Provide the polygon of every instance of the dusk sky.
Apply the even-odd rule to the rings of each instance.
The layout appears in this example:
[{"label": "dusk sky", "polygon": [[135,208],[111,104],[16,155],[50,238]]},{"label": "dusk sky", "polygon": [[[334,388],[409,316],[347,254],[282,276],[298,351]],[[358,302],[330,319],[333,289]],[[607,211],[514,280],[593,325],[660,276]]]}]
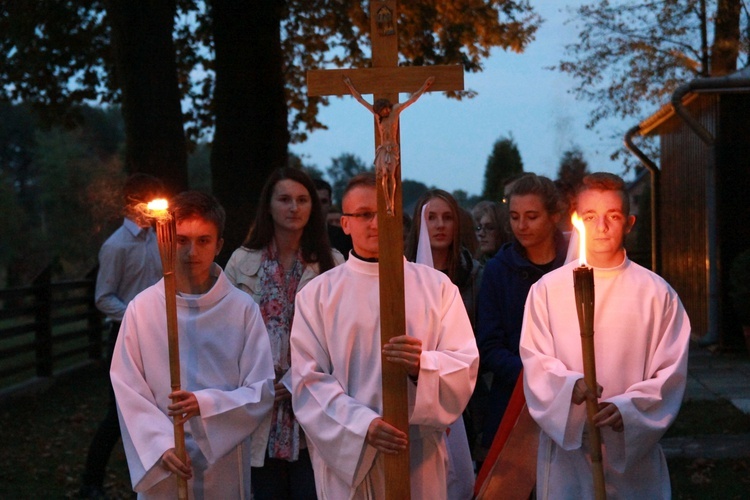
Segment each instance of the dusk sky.
[{"label": "dusk sky", "polygon": [[[598,127],[598,132],[584,128],[593,104],[576,100],[569,92],[575,82],[565,74],[547,69],[565,57],[565,45],[575,41],[578,31],[573,23],[564,24],[571,16],[563,6],[585,3],[580,1],[533,2],[544,21],[534,40],[523,54],[495,50],[481,73],[465,73],[465,88],[477,91],[478,97],[458,102],[439,92],[426,94],[415,104],[403,112],[400,119],[401,135],[402,177],[451,191],[461,189],[471,194],[481,194],[486,163],[498,138],[511,134],[519,148],[525,170],[555,178],[563,152],[577,146],[582,150],[591,170],[603,170],[623,174],[624,166],[609,161],[609,154],[621,145],[624,132],[637,123],[611,121]],[[330,129],[312,133],[306,143],[291,146],[292,151],[303,157],[303,161],[325,171],[332,159],[346,153],[352,153],[370,165],[374,156],[374,136],[372,115],[352,97],[331,98],[331,105],[321,110],[319,118]],[[401,103],[408,98],[408,94],[400,94]],[[366,95],[367,102],[372,102],[372,95]],[[617,137],[610,139],[613,132],[618,132]]]}]

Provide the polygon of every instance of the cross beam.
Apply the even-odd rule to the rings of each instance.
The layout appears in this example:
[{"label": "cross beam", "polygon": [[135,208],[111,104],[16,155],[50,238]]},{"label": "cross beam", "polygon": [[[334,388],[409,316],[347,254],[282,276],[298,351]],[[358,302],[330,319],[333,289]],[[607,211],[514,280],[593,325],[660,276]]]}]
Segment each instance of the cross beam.
[{"label": "cross beam", "polygon": [[[372,67],[357,69],[313,70],[307,72],[308,96],[348,95],[349,91],[342,78],[346,75],[361,94],[373,94],[375,99],[386,99],[392,103],[398,103],[399,92],[416,92],[430,76],[435,79],[429,91],[448,91],[463,90],[463,70],[461,66],[398,66],[397,0],[370,0],[370,32],[372,47]],[[382,184],[382,172],[377,172],[379,255],[381,346],[391,338],[405,333],[402,204],[401,179],[401,166],[399,160],[394,173],[396,184],[393,213],[388,215]],[[409,382],[403,369],[381,358],[383,393],[383,419],[409,435],[407,386]],[[410,498],[410,471],[409,450],[395,455],[384,455],[386,500],[401,500]],[[376,149],[380,144],[377,122],[374,117]],[[400,142],[396,133],[396,144]]]},{"label": "cross beam", "polygon": [[345,95],[349,92],[343,81],[343,76],[349,76],[355,83],[355,87],[363,94],[375,94],[377,98],[385,94],[396,94],[407,91],[414,92],[431,76],[437,77],[429,91],[447,91],[463,89],[463,71],[460,65],[452,66],[411,66],[388,68],[363,68],[354,70],[348,69],[313,70],[307,72],[308,95],[320,96]]}]

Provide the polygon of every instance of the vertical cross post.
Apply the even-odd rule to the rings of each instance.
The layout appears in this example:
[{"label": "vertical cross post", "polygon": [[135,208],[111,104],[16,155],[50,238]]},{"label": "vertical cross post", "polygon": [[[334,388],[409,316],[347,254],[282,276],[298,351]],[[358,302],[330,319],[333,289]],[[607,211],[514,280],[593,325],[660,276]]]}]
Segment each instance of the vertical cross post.
[{"label": "vertical cross post", "polygon": [[[324,70],[312,70],[307,73],[308,95],[314,96],[350,94],[342,79],[346,75],[361,94],[373,94],[375,99],[386,99],[394,104],[398,102],[399,92],[415,92],[432,76],[435,80],[429,91],[463,90],[463,70],[461,66],[398,66],[397,0],[370,0],[370,34],[372,46],[372,68]],[[393,214],[388,214],[382,179],[383,172],[377,169],[377,191],[378,215],[381,346],[391,338],[405,333],[402,202],[401,167],[399,159],[394,174],[396,184]],[[382,358],[383,419],[409,435],[407,387],[408,381],[404,370]],[[384,455],[386,486],[386,499],[391,500],[410,499],[410,472],[409,450],[395,455]],[[375,149],[380,145],[378,125],[374,117]],[[397,133],[395,140],[400,143]]]}]

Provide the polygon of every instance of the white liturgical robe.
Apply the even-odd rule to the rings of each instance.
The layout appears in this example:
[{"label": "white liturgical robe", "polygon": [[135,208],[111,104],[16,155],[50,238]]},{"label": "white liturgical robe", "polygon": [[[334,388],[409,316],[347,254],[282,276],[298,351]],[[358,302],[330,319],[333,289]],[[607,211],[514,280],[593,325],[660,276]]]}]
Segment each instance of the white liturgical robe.
[{"label": "white liturgical robe", "polygon": [[[272,406],[274,373],[269,341],[259,309],[250,296],[233,286],[215,263],[211,272],[218,280],[207,293],[195,296],[177,296],[177,310],[182,389],[195,393],[201,413],[185,422],[186,449],[192,462],[193,478],[188,482],[189,498],[250,498],[250,465],[262,465],[267,441]],[[165,305],[164,284],[163,279],[137,296],[128,306],[116,344],[110,374],[116,396],[122,436],[134,489],[140,498],[177,498],[176,478],[159,464],[162,454],[174,445],[173,423],[167,412],[171,392]]]},{"label": "white liturgical robe", "polygon": [[[670,498],[670,482],[666,463],[659,441],[677,415],[685,389],[690,328],[689,319],[675,291],[659,276],[630,261],[626,257],[621,265],[610,269],[594,268],[595,296],[594,335],[597,383],[604,388],[600,402],[614,402],[623,417],[624,432],[615,432],[609,427],[601,427],[604,470],[608,498],[650,499]],[[580,332],[574,295],[573,272],[579,261],[574,261],[541,278],[531,289],[526,302],[520,349],[524,370],[524,389],[530,413],[541,427],[537,472],[537,498],[594,498],[586,421],[586,404],[573,405],[571,399],[575,382],[583,376]]]},{"label": "white liturgical robe", "polygon": [[[310,445],[319,498],[335,499],[360,498],[384,498],[383,458],[365,439],[370,422],[382,414],[380,315],[378,264],[352,256],[346,263],[322,274],[297,294],[295,316],[291,334],[293,402],[295,414],[303,427]],[[468,317],[458,290],[443,273],[423,265],[404,262],[406,333],[423,340],[418,383],[408,382],[412,498],[438,500],[446,498],[446,464],[445,431],[462,413],[473,391],[478,369],[478,352]]]}]

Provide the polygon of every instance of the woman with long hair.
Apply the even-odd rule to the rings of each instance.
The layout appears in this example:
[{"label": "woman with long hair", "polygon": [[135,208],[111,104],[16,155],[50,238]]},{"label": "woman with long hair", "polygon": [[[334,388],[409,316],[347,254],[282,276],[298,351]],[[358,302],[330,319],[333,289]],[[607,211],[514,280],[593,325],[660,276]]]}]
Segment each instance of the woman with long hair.
[{"label": "woman with long hair", "polygon": [[[406,250],[406,260],[429,265],[445,273],[458,288],[460,292],[472,325],[474,325],[476,296],[478,291],[482,268],[478,262],[472,258],[471,252],[461,244],[461,210],[454,197],[444,190],[433,189],[424,193],[418,200],[415,207],[412,226],[407,239]],[[473,495],[474,479],[472,460],[468,436],[473,436],[471,409],[471,401],[464,416],[451,425],[447,438],[447,446],[449,455],[448,478],[448,499],[471,499]],[[476,384],[481,385],[481,377]]]},{"label": "woman with long hair", "polygon": [[233,253],[226,266],[226,275],[236,286],[250,294],[259,306],[269,335],[276,373],[275,394],[267,452],[264,466],[252,468],[252,486],[255,499],[316,499],[314,475],[303,433],[293,413],[290,394],[291,360],[289,340],[294,311],[294,299],[297,292],[314,277],[344,262],[343,255],[330,248],[321,207],[313,181],[304,171],[293,168],[283,168],[272,172],[262,191],[255,219],[242,246]]},{"label": "woman with long hair", "polygon": [[525,301],[531,286],[544,274],[559,267],[565,262],[567,243],[557,226],[561,216],[558,192],[553,182],[546,177],[530,173],[517,179],[508,194],[508,209],[513,240],[503,245],[493,258],[485,264],[481,289],[479,293],[476,332],[480,356],[480,369],[493,374],[482,433],[482,446],[489,450],[522,368],[519,346]]},{"label": "woman with long hair", "polygon": [[432,260],[432,267],[446,273],[453,283],[459,288],[470,319],[473,326],[475,317],[475,299],[478,292],[481,275],[481,266],[461,243],[461,210],[453,196],[442,189],[432,189],[424,193],[418,200],[415,207],[412,226],[406,241],[406,259],[418,263],[417,255],[422,229],[422,208],[427,205],[424,216],[424,221],[429,239],[430,256]]}]

